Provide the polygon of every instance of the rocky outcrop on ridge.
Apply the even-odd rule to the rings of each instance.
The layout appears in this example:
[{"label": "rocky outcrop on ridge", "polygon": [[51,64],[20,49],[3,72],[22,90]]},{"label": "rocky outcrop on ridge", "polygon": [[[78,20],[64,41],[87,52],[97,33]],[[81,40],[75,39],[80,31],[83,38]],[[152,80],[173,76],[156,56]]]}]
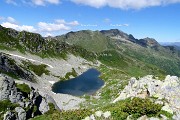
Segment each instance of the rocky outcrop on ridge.
[{"label": "rocky outcrop on ridge", "polygon": [[161,104],[163,105],[162,110],[166,111],[169,113],[174,115],[173,118],[173,119],[178,120],[180,119],[180,93],[179,95],[180,87],[180,81],[178,77],[168,75],[163,81],[156,79],[151,75],[138,79],[140,80],[135,79],[137,78],[131,78],[128,85],[124,88],[124,90],[120,92],[120,96],[113,101],[113,103],[117,102],[117,101],[125,99],[131,97],[131,98],[135,97],[146,98],[151,98],[155,100],[157,102],[155,103]]},{"label": "rocky outcrop on ridge", "polygon": [[138,40],[138,44],[144,47],[148,47],[155,48],[159,47],[160,45],[155,39],[151,38],[147,38],[149,37],[142,39]]}]

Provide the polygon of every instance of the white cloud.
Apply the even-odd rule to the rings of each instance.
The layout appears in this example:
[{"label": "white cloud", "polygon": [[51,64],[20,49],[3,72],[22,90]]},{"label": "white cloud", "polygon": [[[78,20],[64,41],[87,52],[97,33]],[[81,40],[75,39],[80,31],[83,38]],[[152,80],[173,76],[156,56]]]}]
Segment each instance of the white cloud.
[{"label": "white cloud", "polygon": [[79,25],[79,22],[77,21],[73,21],[66,24],[69,25],[75,26]]},{"label": "white cloud", "polygon": [[55,19],[53,23],[39,22],[37,26],[38,26],[38,31],[43,35],[46,37],[49,36],[57,35],[57,33],[61,33],[67,31],[72,30],[72,28],[80,24],[79,23],[78,21],[74,21],[68,22],[63,19]]},{"label": "white cloud", "polygon": [[8,22],[15,24],[17,24],[17,22],[14,18],[10,17],[8,17],[6,18]]},{"label": "white cloud", "polygon": [[149,7],[155,6],[168,5],[166,4],[180,3],[180,0],[137,0],[139,1],[135,0],[87,0],[89,1],[85,0],[71,0],[71,1],[76,3],[78,4],[82,4],[98,8],[106,6],[117,8],[124,9],[139,9]]},{"label": "white cloud", "polygon": [[67,22],[63,19],[57,19],[56,18],[55,23],[59,24],[63,24],[72,26],[76,26],[80,24],[79,23],[78,21]]},{"label": "white cloud", "polygon": [[16,0],[6,0],[6,3],[16,5],[18,4],[14,1]]},{"label": "white cloud", "polygon": [[74,27],[80,24],[79,23],[78,21],[72,21],[68,22],[63,19],[57,19],[53,21],[55,22],[51,23],[41,22],[37,23],[37,26],[36,27],[27,25],[22,25],[18,24],[18,23],[15,19],[11,17],[6,17],[8,18],[2,17],[0,15],[0,21],[2,18],[2,23],[0,24],[4,27],[8,28],[12,28],[19,31],[23,31],[23,30],[31,32],[37,32],[41,34],[42,35],[47,36],[51,35],[50,36],[57,34],[56,35],[58,34],[56,33],[63,32],[71,30]]},{"label": "white cloud", "polygon": [[63,25],[65,24],[59,24],[51,23],[39,22],[38,25],[40,31],[45,32],[50,32],[64,30],[69,30],[72,29],[68,26]]},{"label": "white cloud", "polygon": [[50,4],[59,4],[60,2],[60,0],[32,0],[32,3],[36,5],[43,6],[44,6],[49,3]]},{"label": "white cloud", "polygon": [[19,31],[23,31],[23,30],[31,32],[36,32],[36,30],[33,26],[23,25],[21,25],[23,26],[12,23],[8,22],[3,22],[1,25],[4,27],[8,28],[12,28]]}]

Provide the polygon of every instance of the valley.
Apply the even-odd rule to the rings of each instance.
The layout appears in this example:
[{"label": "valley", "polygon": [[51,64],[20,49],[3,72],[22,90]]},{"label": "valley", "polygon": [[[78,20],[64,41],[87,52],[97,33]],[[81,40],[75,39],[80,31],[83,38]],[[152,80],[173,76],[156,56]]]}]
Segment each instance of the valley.
[{"label": "valley", "polygon": [[[0,87],[2,91],[0,95],[0,100],[17,96],[19,88],[22,95],[27,86],[23,89],[16,86],[14,84],[27,84],[31,89],[26,94],[21,96],[21,97],[25,99],[14,101],[10,98],[10,103],[17,103],[23,110],[23,118],[34,120],[47,120],[51,119],[58,120],[80,120],[78,119],[94,120],[93,118],[100,120],[120,120],[133,118],[137,119],[143,117],[151,119],[155,118],[160,119],[179,119],[180,115],[180,109],[178,105],[180,102],[178,94],[180,86],[179,82],[180,70],[180,58],[178,50],[174,50],[161,46],[155,39],[149,38],[137,39],[133,37],[133,35],[125,33],[117,29],[97,31],[84,30],[76,32],[70,32],[61,36],[51,37],[43,37],[39,34],[22,31],[20,32],[13,29],[7,28],[0,26],[0,72],[1,74]],[[81,76],[88,70],[94,68],[100,72],[99,78],[105,82],[92,94],[81,94],[80,96],[58,93],[54,93],[52,90],[52,86],[58,82],[72,80]],[[1,111],[0,117],[21,117],[18,114],[17,116],[13,106],[12,110]],[[73,87],[77,86],[79,91],[82,83],[87,87],[92,87],[91,83],[83,83],[82,81],[69,85]],[[32,100],[31,93],[32,91],[41,96],[41,100],[37,100],[37,103]],[[5,82],[9,87],[9,82],[4,81],[15,81],[13,85],[14,86],[6,89],[4,86]],[[11,95],[9,91],[16,91],[17,88],[17,94]],[[162,85],[162,89],[158,91],[158,87]],[[145,111],[141,110],[144,105],[146,109]],[[27,109],[28,108],[32,109],[30,114]],[[164,90],[164,93],[160,93]],[[168,94],[170,92],[173,94]]]}]

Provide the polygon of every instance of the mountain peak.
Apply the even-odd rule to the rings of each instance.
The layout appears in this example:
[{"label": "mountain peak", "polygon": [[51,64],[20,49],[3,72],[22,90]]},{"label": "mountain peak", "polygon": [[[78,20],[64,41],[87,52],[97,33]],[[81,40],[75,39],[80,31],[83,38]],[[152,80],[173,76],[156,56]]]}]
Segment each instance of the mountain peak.
[{"label": "mountain peak", "polygon": [[152,47],[156,47],[161,45],[153,38],[146,37],[146,38],[141,39],[139,40],[139,44],[145,47],[149,47],[147,46]]},{"label": "mountain peak", "polygon": [[118,29],[111,29],[109,30],[104,30],[100,31],[101,33],[105,35],[110,37],[114,37],[121,36],[121,37],[128,36],[127,34],[123,32]]}]

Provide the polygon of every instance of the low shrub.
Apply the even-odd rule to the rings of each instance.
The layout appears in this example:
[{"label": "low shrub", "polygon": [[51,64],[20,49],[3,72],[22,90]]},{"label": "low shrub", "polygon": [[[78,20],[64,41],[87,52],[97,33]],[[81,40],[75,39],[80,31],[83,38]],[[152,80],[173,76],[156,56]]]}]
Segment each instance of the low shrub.
[{"label": "low shrub", "polygon": [[18,90],[19,88],[19,91],[29,94],[31,91],[30,87],[26,84],[25,83],[21,84],[17,84],[16,82],[16,86]]}]

